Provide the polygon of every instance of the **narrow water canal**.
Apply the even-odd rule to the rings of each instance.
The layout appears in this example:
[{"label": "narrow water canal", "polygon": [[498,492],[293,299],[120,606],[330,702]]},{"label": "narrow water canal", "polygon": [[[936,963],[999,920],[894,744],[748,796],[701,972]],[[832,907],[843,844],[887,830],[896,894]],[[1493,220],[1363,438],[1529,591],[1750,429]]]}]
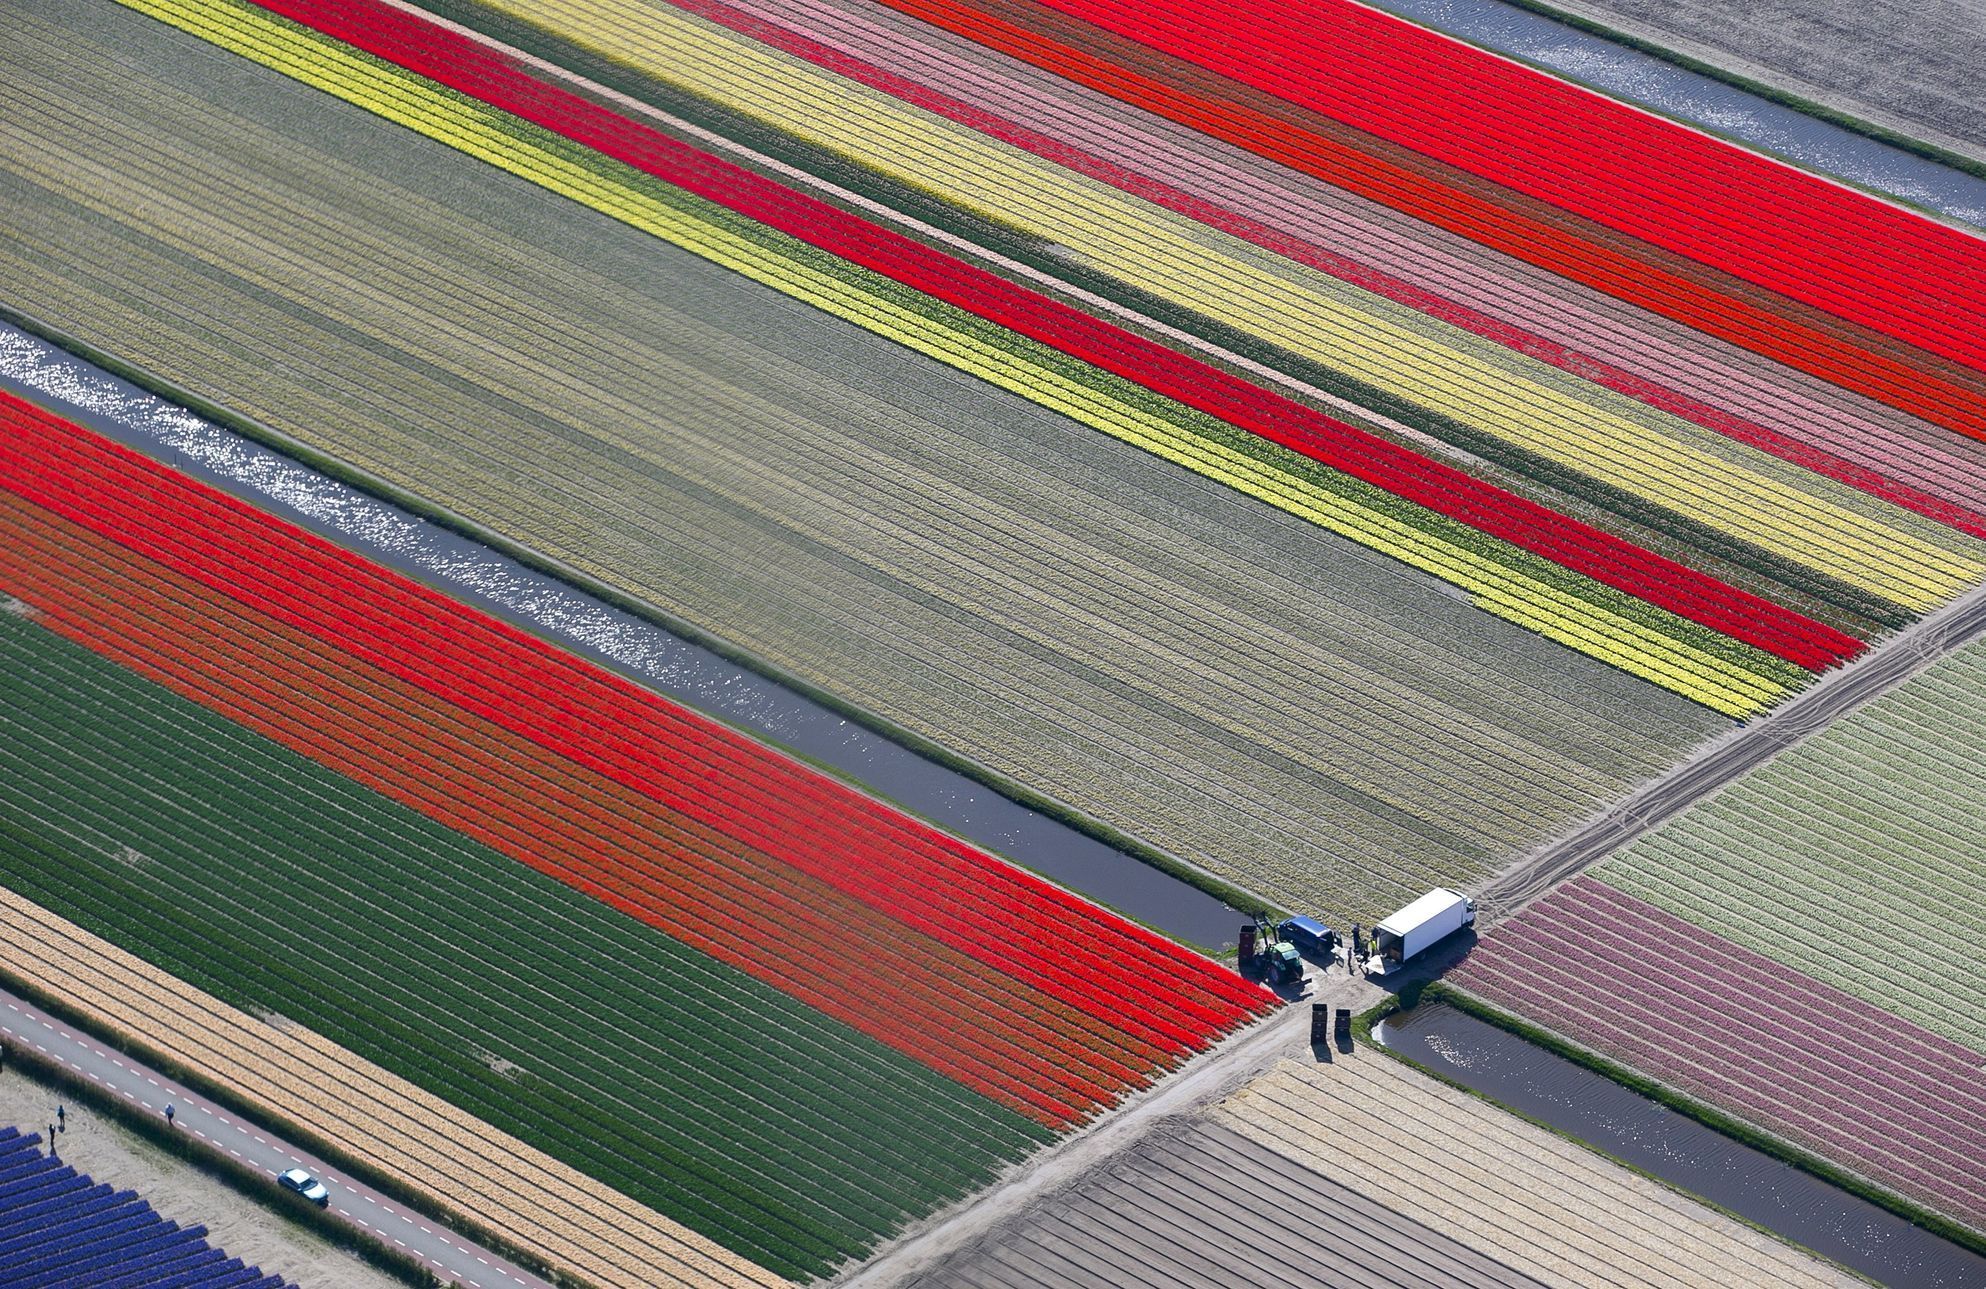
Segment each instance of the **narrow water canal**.
[{"label": "narrow water canal", "polygon": [[1370,4],[1416,23],[1554,71],[1613,96],[1696,125],[1802,167],[1933,210],[1959,222],[1986,229],[1986,180],[1824,121],[1716,79],[1588,33],[1503,0],[1368,0]]},{"label": "narrow water canal", "polygon": [[480,544],[334,479],[148,393],[15,327],[0,323],[0,386],[24,397],[574,651],[594,659],[661,693],[835,769],[872,791],[980,845],[1167,934],[1210,949],[1233,944],[1244,917],[1214,897],[1059,821],[1022,805],[867,728],[771,679]]},{"label": "narrow water canal", "polygon": [[1986,1284],[1986,1259],[1804,1172],[1734,1140],[1508,1032],[1443,1003],[1429,1003],[1380,1024],[1374,1034],[1382,1043],[1430,1068],[1881,1283],[1905,1289],[1979,1289]]}]

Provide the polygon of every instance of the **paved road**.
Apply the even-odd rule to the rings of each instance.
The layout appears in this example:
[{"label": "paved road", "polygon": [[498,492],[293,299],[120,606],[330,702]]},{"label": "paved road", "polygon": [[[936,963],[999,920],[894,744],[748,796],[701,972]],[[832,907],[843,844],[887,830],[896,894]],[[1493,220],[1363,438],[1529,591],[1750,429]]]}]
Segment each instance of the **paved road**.
[{"label": "paved road", "polygon": [[108,1049],[9,992],[0,989],[0,1037],[47,1054],[128,1101],[160,1115],[168,1103],[175,1107],[177,1126],[220,1147],[239,1160],[273,1174],[301,1165],[332,1191],[329,1211],[425,1260],[441,1279],[475,1289],[551,1289],[547,1282],[451,1232],[435,1229],[424,1218],[347,1177],[320,1159],[234,1119],[179,1084]]},{"label": "paved road", "polygon": [[1484,928],[1517,912],[1522,906],[1718,790],[1857,707],[1890,690],[1986,632],[1986,587],[1982,587],[1918,622],[1766,716],[1746,724],[1565,837],[1524,858],[1488,885],[1479,901]]}]

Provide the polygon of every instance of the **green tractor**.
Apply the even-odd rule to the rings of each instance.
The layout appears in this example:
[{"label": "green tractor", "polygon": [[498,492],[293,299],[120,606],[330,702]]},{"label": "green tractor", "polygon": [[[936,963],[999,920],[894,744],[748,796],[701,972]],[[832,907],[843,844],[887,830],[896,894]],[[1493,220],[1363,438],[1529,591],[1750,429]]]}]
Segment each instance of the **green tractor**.
[{"label": "green tractor", "polygon": [[1270,985],[1295,985],[1302,981],[1304,968],[1303,959],[1295,946],[1281,937],[1279,930],[1265,914],[1255,914],[1254,959],[1252,964]]}]

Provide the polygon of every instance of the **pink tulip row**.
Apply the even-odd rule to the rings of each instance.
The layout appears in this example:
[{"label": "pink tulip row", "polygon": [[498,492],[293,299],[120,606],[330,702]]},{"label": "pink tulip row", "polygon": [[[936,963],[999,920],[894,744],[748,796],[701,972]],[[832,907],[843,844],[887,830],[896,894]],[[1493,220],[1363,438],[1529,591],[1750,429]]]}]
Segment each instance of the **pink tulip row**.
[{"label": "pink tulip row", "polygon": [[1573,881],[1496,932],[1452,977],[1453,982],[1899,1189],[1971,1222],[1986,1218],[1986,1180],[1970,1162],[1986,1154],[1986,1086],[1979,1054],[1585,876]]}]

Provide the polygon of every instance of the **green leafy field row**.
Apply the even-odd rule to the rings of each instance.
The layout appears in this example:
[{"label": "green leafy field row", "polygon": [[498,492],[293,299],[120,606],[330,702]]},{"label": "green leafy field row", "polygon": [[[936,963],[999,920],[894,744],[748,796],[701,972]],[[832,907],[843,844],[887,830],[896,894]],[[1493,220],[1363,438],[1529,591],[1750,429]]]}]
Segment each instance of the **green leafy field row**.
[{"label": "green leafy field row", "polygon": [[0,613],[0,882],[239,1007],[301,1023],[785,1275],[821,1274],[910,1218],[975,1189],[1050,1133],[762,984],[58,638],[20,616]]},{"label": "green leafy field row", "polygon": [[1975,643],[1774,760],[1609,862],[1598,875],[1621,889],[1982,1052],[1986,1052],[1986,976],[1980,946],[1986,939],[1986,772],[1979,735],[1986,727],[1986,645]]}]

